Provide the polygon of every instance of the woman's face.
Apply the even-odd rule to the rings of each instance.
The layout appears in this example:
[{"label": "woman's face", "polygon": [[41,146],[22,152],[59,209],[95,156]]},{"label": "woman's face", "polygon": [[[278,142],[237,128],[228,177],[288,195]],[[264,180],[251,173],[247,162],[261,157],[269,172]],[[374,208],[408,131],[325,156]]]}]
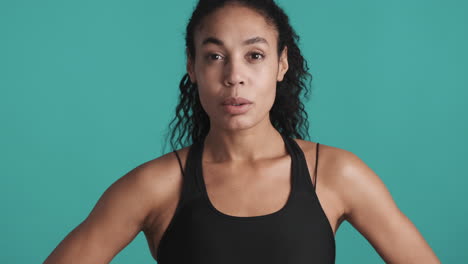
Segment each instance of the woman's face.
[{"label": "woman's face", "polygon": [[[246,129],[265,122],[269,122],[269,112],[274,102],[276,93],[276,81],[282,81],[288,68],[286,47],[278,59],[277,46],[278,33],[275,28],[267,23],[264,17],[255,11],[243,6],[230,4],[219,9],[202,20],[201,27],[197,28],[194,35],[195,53],[195,59],[188,58],[187,68],[191,81],[197,83],[201,102],[210,119],[210,129],[235,130]],[[240,106],[222,105],[230,97],[247,99],[251,103]]]}]

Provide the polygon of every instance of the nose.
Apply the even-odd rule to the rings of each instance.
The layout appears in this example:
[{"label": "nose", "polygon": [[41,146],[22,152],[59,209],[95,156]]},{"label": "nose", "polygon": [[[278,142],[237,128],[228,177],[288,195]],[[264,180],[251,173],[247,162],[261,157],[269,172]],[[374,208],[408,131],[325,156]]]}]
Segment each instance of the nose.
[{"label": "nose", "polygon": [[237,60],[233,58],[232,58],[226,62],[224,74],[224,85],[227,86],[234,86],[244,84],[244,78],[242,70],[242,62]]}]

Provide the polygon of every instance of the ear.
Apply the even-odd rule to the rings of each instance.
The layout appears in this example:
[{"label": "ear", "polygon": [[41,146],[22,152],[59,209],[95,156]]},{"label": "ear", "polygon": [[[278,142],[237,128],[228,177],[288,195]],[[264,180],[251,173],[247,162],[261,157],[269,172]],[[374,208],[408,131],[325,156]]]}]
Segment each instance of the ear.
[{"label": "ear", "polygon": [[285,75],[287,71],[289,66],[288,61],[288,50],[286,45],[281,53],[281,54],[279,59],[277,81],[280,82],[284,79],[284,75]]},{"label": "ear", "polygon": [[194,60],[191,55],[190,56],[188,50],[187,53],[187,62],[186,69],[192,83],[196,83],[196,79],[194,71]]}]

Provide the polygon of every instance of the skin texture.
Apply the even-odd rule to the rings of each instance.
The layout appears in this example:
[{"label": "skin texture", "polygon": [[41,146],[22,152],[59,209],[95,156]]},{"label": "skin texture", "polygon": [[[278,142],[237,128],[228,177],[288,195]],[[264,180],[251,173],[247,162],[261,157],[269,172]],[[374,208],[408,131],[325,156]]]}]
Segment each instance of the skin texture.
[{"label": "skin texture", "polygon": [[[286,48],[279,58],[276,51],[277,41],[277,32],[261,15],[245,7],[229,4],[205,18],[195,35],[196,56],[187,60],[187,70],[192,81],[198,84],[201,103],[210,118],[210,131],[206,138],[203,159],[203,172],[210,200],[217,209],[226,214],[238,216],[254,216],[272,213],[283,207],[289,194],[290,160],[280,135],[273,127],[269,119],[269,111],[274,103],[276,82],[281,81],[288,68]],[[119,179],[106,190],[86,219],[64,238],[44,263],[108,263],[142,230],[147,238],[149,248],[154,258],[158,244],[174,213],[182,186],[182,175],[175,154],[168,153],[137,167]],[[324,144],[320,144],[317,182],[311,177],[321,204],[335,234],[343,220],[349,221],[371,244],[387,263],[441,263],[413,224],[398,208],[383,182],[361,159],[351,152]],[[223,111],[221,101],[230,96],[247,98],[253,102],[250,111],[241,115],[231,115]],[[316,142],[295,139],[305,154],[310,176],[314,171]],[[268,43],[258,42],[245,46],[245,40],[261,37]],[[177,150],[184,165],[188,148]],[[204,40],[210,37],[219,40],[217,44],[210,42],[203,46]]]}]

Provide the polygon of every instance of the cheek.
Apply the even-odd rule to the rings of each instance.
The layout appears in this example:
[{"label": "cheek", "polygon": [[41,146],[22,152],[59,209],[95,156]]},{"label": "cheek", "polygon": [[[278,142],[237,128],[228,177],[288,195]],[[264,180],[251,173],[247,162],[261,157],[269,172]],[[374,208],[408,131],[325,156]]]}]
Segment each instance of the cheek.
[{"label": "cheek", "polygon": [[262,83],[259,83],[257,86],[262,87],[258,94],[258,98],[266,104],[268,105],[272,105],[275,99],[276,95],[276,84],[277,86],[276,77],[276,71],[269,70],[269,71],[264,73],[263,75],[258,75],[263,77],[260,77],[262,78],[257,80]]},{"label": "cheek", "polygon": [[206,112],[209,112],[207,108],[208,107],[210,102],[213,102],[213,95],[210,91],[210,90],[205,88],[201,83],[199,83],[198,90],[200,101],[202,105]]},{"label": "cheek", "polygon": [[217,78],[218,78],[222,70],[222,68],[216,65],[210,65],[206,64],[202,61],[197,61],[195,67],[195,73],[196,77],[202,81],[208,82],[212,81]]},{"label": "cheek", "polygon": [[207,83],[199,83],[198,90],[200,102],[202,107],[208,115],[210,117],[217,114],[218,111],[219,113],[219,101],[221,97],[219,95],[220,91],[216,86],[215,84],[211,83],[211,86],[209,86],[210,82],[205,82]]},{"label": "cheek", "polygon": [[207,97],[211,97],[217,95],[219,92],[220,87],[219,86],[219,74],[216,73],[211,70],[205,70],[203,71],[199,71],[197,74],[197,82],[200,95],[200,96]]},{"label": "cheek", "polygon": [[270,111],[274,103],[276,96],[276,82],[271,84],[265,90],[260,98],[263,106],[261,106],[265,109],[265,113],[266,112]]}]

